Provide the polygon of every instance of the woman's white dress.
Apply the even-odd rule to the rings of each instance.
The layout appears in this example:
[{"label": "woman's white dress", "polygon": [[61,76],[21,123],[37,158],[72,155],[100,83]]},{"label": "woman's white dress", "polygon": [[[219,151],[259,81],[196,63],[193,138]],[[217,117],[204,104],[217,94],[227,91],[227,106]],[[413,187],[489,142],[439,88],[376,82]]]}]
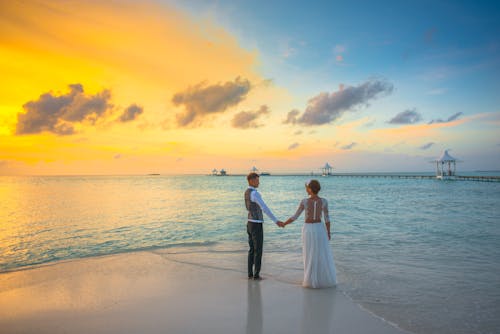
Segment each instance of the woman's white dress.
[{"label": "woman's white dress", "polygon": [[[305,212],[305,222],[302,229],[302,239],[304,270],[304,275],[303,286],[313,288],[324,288],[336,286],[336,273],[332,250],[328,238],[325,222],[330,222],[327,200],[323,198],[318,197],[314,199],[310,198],[306,198],[301,201],[295,215],[291,216],[292,221],[297,219],[304,210]],[[320,219],[323,214],[324,222]]]}]

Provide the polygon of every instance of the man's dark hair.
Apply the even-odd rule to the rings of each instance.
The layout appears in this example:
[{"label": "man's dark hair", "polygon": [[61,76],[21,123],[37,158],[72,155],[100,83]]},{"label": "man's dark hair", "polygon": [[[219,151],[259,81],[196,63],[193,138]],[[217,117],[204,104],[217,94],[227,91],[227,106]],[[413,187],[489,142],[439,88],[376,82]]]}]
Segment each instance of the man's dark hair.
[{"label": "man's dark hair", "polygon": [[257,173],[253,172],[252,172],[248,174],[247,177],[247,181],[250,181],[252,179],[259,178],[259,175]]}]

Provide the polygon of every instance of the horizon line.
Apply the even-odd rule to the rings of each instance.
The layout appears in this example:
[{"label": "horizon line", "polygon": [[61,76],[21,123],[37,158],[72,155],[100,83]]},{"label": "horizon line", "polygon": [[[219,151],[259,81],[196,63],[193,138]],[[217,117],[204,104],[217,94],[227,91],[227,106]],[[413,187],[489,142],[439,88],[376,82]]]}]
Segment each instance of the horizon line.
[{"label": "horizon line", "polygon": [[[4,174],[0,174],[0,177],[66,177],[73,176],[71,177],[94,176],[168,176],[222,176],[220,175],[215,175],[211,173],[136,173],[134,174]],[[406,174],[404,175],[413,174],[419,174],[426,173],[424,174],[435,173],[435,171],[344,171],[340,172],[332,172],[329,176],[355,174],[359,175],[368,174]],[[300,172],[282,172],[278,173],[272,173],[262,176],[322,176],[322,173]],[[468,171],[461,171],[461,173],[500,173],[500,170],[470,170]],[[223,176],[245,176],[252,171],[242,173],[229,173]]]}]

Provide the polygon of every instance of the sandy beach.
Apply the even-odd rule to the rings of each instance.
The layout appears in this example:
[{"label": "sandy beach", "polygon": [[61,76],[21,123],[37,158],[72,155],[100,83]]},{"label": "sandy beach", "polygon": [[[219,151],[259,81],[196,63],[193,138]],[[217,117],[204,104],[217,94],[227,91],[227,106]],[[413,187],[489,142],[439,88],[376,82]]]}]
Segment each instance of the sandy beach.
[{"label": "sandy beach", "polygon": [[[224,261],[224,254],[206,256],[202,253],[179,253],[164,251],[148,251],[74,260],[19,271],[0,274],[0,327],[3,333],[351,333],[405,333],[403,331],[361,309],[338,289],[315,290],[302,288],[299,281],[287,281],[274,277],[268,277],[258,282],[247,280],[243,272],[235,269],[237,259],[243,262],[246,256],[242,253]],[[211,264],[221,262],[217,267]]]}]

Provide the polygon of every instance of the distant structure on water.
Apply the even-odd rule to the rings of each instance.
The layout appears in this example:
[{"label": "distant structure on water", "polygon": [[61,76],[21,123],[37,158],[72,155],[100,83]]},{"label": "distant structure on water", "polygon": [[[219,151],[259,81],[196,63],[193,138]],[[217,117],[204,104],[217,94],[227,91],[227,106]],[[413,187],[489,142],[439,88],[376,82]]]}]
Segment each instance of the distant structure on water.
[{"label": "distant structure on water", "polygon": [[322,176],[328,176],[333,174],[333,167],[327,162],[322,168]]},{"label": "distant structure on water", "polygon": [[442,180],[456,180],[456,165],[457,159],[449,155],[448,150],[445,150],[440,157],[433,162],[436,162],[436,178]]},{"label": "distant structure on water", "polygon": [[257,173],[257,174],[261,176],[265,176],[272,175],[268,172],[263,172],[265,171],[259,172],[259,169],[254,166],[253,166],[250,171],[251,172]]},{"label": "distant structure on water", "polygon": [[212,176],[227,176],[227,172],[223,169],[222,168],[219,172],[217,169],[213,169],[212,172]]}]

